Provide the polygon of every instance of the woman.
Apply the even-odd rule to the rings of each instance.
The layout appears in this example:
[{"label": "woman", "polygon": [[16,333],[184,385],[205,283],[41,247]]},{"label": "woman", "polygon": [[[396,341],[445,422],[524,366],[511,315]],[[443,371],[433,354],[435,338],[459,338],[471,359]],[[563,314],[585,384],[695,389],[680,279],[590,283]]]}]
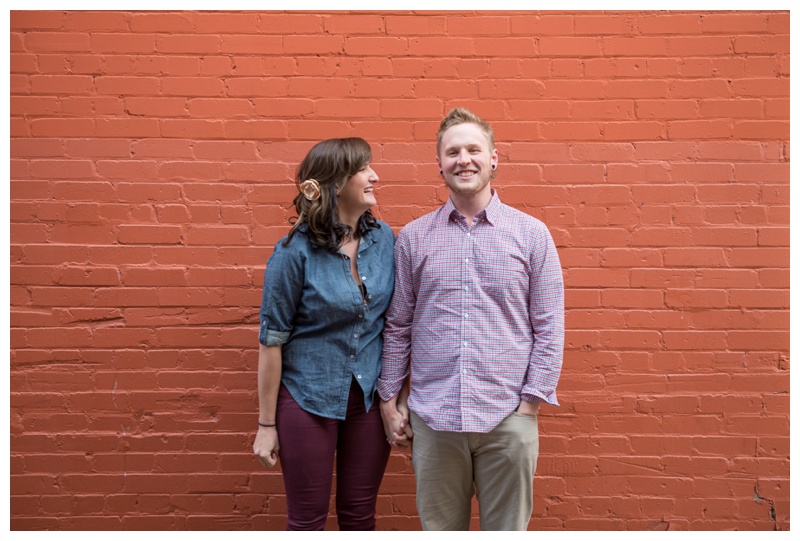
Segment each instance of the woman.
[{"label": "woman", "polygon": [[369,209],[376,204],[374,186],[379,178],[370,167],[371,149],[363,138],[329,139],[315,145],[299,165],[296,179],[300,192],[293,202],[299,216],[287,236],[278,242],[266,268],[260,317],[258,382],[259,402],[259,426],[253,449],[261,463],[272,468],[280,455],[288,508],[288,530],[323,530],[326,523],[335,455],[337,476],[336,505],[340,530],[374,530],[377,495],[390,450],[384,434],[375,388],[380,369],[384,315],[392,296],[394,282],[393,233],[388,225],[375,219]]}]

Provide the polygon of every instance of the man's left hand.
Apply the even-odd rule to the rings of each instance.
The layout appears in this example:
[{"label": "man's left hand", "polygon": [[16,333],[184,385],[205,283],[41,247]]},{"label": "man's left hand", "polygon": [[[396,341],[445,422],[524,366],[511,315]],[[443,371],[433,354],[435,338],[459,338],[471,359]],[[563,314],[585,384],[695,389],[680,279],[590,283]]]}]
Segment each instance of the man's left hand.
[{"label": "man's left hand", "polygon": [[541,402],[541,401],[535,398],[532,404],[521,400],[517,410],[517,412],[523,415],[527,415],[534,416],[538,414]]}]

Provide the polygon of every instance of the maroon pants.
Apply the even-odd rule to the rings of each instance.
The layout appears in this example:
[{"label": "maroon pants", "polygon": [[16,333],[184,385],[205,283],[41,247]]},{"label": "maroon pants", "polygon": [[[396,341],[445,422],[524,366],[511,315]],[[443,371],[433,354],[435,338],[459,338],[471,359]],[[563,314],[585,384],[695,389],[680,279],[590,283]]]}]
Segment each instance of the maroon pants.
[{"label": "maroon pants", "polygon": [[346,417],[343,421],[321,417],[303,410],[295,401],[285,386],[281,385],[277,406],[276,419],[280,448],[280,459],[287,499],[288,517],[287,530],[324,530],[327,518],[332,484],[334,457],[336,458],[336,508],[340,530],[375,530],[375,515],[377,495],[391,450],[386,440],[377,400],[368,413],[365,408],[363,392],[354,381],[351,386]]}]

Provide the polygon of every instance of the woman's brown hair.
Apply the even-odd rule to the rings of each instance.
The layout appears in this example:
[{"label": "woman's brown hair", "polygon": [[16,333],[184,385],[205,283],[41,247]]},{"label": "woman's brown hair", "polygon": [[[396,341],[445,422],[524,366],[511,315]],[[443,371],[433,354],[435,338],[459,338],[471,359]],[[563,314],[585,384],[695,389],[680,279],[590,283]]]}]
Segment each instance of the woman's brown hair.
[{"label": "woman's brown hair", "polygon": [[340,222],[338,215],[338,193],[352,176],[370,163],[372,157],[370,145],[360,137],[330,139],[319,142],[313,147],[298,166],[296,174],[296,182],[298,186],[306,180],[313,179],[319,184],[320,196],[311,202],[301,191],[293,201],[298,215],[283,245],[287,245],[301,226],[306,226],[303,230],[307,235],[311,243],[332,253],[336,253],[346,237],[360,238],[371,229],[380,227],[369,209],[360,217],[355,231],[349,226]]}]

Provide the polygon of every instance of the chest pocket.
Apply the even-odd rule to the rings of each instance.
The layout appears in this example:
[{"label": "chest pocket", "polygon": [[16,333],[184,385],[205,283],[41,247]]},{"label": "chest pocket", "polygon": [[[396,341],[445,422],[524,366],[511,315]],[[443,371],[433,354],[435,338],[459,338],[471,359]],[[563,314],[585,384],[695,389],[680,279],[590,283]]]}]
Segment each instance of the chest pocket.
[{"label": "chest pocket", "polygon": [[527,298],[529,287],[528,263],[519,255],[507,253],[487,261],[484,257],[478,268],[481,289],[495,301],[505,306],[509,299],[514,299],[517,304],[523,299]]}]

